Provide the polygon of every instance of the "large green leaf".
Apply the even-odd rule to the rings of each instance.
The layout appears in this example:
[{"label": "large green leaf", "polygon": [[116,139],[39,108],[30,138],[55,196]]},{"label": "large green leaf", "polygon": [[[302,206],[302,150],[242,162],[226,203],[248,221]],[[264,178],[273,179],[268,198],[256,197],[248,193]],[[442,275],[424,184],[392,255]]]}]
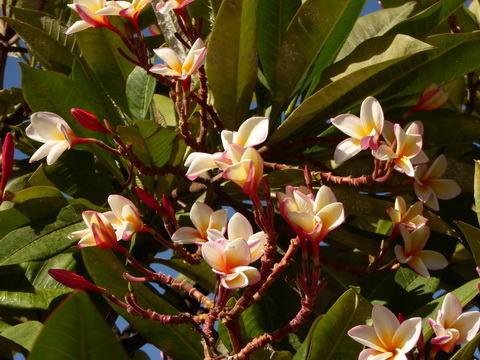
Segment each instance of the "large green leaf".
[{"label": "large green leaf", "polygon": [[[116,306],[115,310],[124,318],[145,338],[154,345],[176,360],[186,360],[203,359],[203,352],[200,342],[200,336],[193,331],[189,325],[172,326],[168,325],[162,325],[157,322],[130,315],[127,311]],[[89,274],[93,279],[96,285],[104,287],[119,299],[123,299],[128,290],[127,283],[121,276],[126,271],[125,267],[111,251],[94,248],[86,248],[82,250],[83,258]],[[177,309],[163,299],[162,296],[154,292],[148,287],[141,283],[131,283],[140,305],[147,309],[151,309],[161,314],[166,314],[175,315],[179,313]]]},{"label": "large green leaf", "polygon": [[[78,239],[71,239],[67,236],[72,232],[86,227],[81,220],[80,212],[85,208],[80,205],[71,205],[64,208],[58,215],[56,221],[40,229],[32,227],[25,227],[14,230],[0,240],[0,246],[2,249],[0,256],[0,265],[7,265],[16,264],[27,261],[44,259],[52,256],[73,245]],[[42,212],[42,206],[37,206]]]},{"label": "large green leaf", "polygon": [[54,359],[63,360],[100,360],[109,359],[128,360],[126,354],[107,323],[86,294],[82,292],[74,292],[60,305],[47,321],[30,354],[29,359],[34,360]]},{"label": "large green leaf", "polygon": [[362,297],[353,289],[349,289],[342,295],[328,311],[326,315],[314,324],[306,340],[306,344],[305,353],[299,351],[293,360],[315,360],[320,359],[324,360],[335,359],[352,359],[357,357],[362,348],[362,346],[354,341],[347,335],[347,331],[356,325],[363,324],[371,317],[371,313],[372,305]]},{"label": "large green leaf", "polygon": [[258,64],[257,51],[257,39],[256,0],[232,0],[223,1],[216,19],[208,45],[206,61],[206,69],[209,80],[209,85],[214,98],[214,106],[220,116],[225,127],[235,131],[245,119],[252,100],[252,96],[256,81]]},{"label": "large green leaf", "polygon": [[456,222],[463,234],[469,245],[477,266],[480,266],[480,229],[464,222],[459,221]]},{"label": "large green leaf", "polygon": [[11,310],[14,314],[18,309],[47,310],[52,310],[51,305],[52,301],[72,290],[62,285],[49,276],[48,269],[66,269],[75,272],[77,252],[77,248],[72,251],[66,252],[58,255],[46,261],[28,262],[17,265],[3,266],[0,269],[0,281],[2,285],[0,292],[0,306],[2,313],[6,314]]},{"label": "large green leaf", "polygon": [[460,349],[455,353],[451,360],[470,360],[476,358],[473,356],[477,353],[477,348],[480,342],[480,333],[479,333],[472,339]]},{"label": "large green leaf", "polygon": [[301,0],[258,0],[257,10],[258,36],[258,50],[260,61],[262,65],[262,70],[268,83],[270,88],[273,89],[275,84],[275,67],[278,55],[279,48],[287,29],[288,25],[297,11],[301,4]]},{"label": "large green leaf", "polygon": [[38,321],[30,321],[22,323],[12,326],[0,331],[0,347],[4,347],[23,353],[24,355],[28,354],[31,350],[33,346],[35,340],[38,335],[43,328],[43,324]]},{"label": "large green leaf", "polygon": [[11,8],[16,18],[16,19],[5,17],[2,18],[20,35],[32,54],[42,65],[45,69],[62,72],[67,74],[70,72],[74,57],[71,52],[75,50],[74,39],[65,35],[66,26],[60,23],[59,20],[48,14],[39,11],[17,8]]},{"label": "large green leaf", "polygon": [[133,121],[138,121],[145,120],[151,104],[154,93],[156,82],[156,80],[143,69],[139,67],[136,67],[129,76],[127,80],[127,99],[132,117]]},{"label": "large green leaf", "polygon": [[[401,71],[401,65],[394,66],[403,60],[433,48],[429,45],[405,35],[383,36],[366,41],[347,57],[327,70],[332,78],[332,82],[308,98],[300,105],[294,111],[279,127],[271,136],[268,143],[276,143],[293,136],[298,137],[312,135],[313,129],[317,128],[319,133],[321,129],[326,127],[325,121],[318,121],[312,124],[318,115],[332,116],[337,111],[347,110],[349,106],[360,102],[363,97],[358,89],[360,84],[365,83],[369,91],[386,85],[386,81],[397,73],[393,71]],[[374,77],[379,74],[385,73],[383,81]]]},{"label": "large green leaf", "polygon": [[299,83],[306,75],[317,56],[329,37],[336,27],[337,22],[341,20],[348,8],[349,1],[341,1],[327,2],[323,0],[306,0],[302,5],[288,26],[285,36],[279,47],[278,58],[275,70],[275,86],[273,90],[274,108],[272,114],[275,119],[284,108],[287,101],[292,97],[292,93]]},{"label": "large green leaf", "polygon": [[152,121],[147,120],[145,121],[141,121],[129,126],[122,126],[118,128],[118,133],[125,143],[130,142],[133,146],[133,151],[140,161],[147,166],[154,166],[161,167],[168,163],[171,157],[174,141],[177,136],[177,132],[162,127],[158,124]]}]

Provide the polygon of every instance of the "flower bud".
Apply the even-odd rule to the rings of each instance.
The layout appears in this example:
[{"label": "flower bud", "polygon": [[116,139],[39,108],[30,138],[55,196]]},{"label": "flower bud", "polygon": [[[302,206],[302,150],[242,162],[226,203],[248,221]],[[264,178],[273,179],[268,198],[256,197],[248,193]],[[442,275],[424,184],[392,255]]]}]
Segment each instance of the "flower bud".
[{"label": "flower bud", "polygon": [[80,109],[72,108],[71,113],[80,124],[81,125],[88,130],[101,132],[106,134],[110,134],[110,131],[103,126],[94,114],[85,110]]},{"label": "flower bud", "polygon": [[87,290],[99,292],[104,292],[105,290],[89,282],[88,280],[81,276],[69,271],[61,269],[49,269],[48,272],[50,276],[60,283],[64,285],[73,289],[83,290]]},{"label": "flower bud", "polygon": [[438,87],[436,84],[432,83],[425,88],[422,93],[420,99],[416,105],[406,113],[409,115],[421,110],[425,110],[429,111],[431,110],[435,110],[443,106],[447,102],[449,95],[442,87]]},{"label": "flower bud", "polygon": [[0,186],[0,195],[2,195],[12,171],[13,167],[14,149],[13,136],[8,132],[4,140],[2,151],[2,170]]}]

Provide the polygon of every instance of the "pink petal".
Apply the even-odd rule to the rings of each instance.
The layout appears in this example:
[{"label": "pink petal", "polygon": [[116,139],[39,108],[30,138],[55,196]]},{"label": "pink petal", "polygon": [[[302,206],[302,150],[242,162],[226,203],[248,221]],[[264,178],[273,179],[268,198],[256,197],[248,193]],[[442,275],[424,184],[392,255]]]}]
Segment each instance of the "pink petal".
[{"label": "pink petal", "polygon": [[404,264],[408,263],[411,259],[411,256],[405,254],[404,250],[402,246],[397,244],[394,248],[394,252],[397,259],[400,263]]}]

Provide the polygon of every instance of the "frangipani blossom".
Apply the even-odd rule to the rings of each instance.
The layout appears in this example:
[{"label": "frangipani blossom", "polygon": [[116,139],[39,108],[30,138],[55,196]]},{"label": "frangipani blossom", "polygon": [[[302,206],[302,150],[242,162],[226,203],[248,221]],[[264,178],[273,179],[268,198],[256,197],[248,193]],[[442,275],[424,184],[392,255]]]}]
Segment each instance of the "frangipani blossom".
[{"label": "frangipani blossom", "polygon": [[415,177],[414,190],[417,197],[427,206],[431,209],[437,211],[439,210],[439,206],[438,199],[452,199],[461,193],[461,189],[455,181],[448,179],[439,179],[445,173],[447,162],[445,157],[442,153],[427,169],[427,165],[419,165],[415,170]]},{"label": "frangipani blossom", "polygon": [[400,224],[404,226],[407,230],[411,231],[426,224],[428,219],[422,216],[423,212],[423,204],[419,201],[412,205],[407,210],[407,206],[405,200],[401,196],[397,196],[394,207],[390,207],[387,212],[391,219],[394,225]]},{"label": "frangipani blossom", "polygon": [[232,241],[225,239],[220,239],[216,241],[210,241],[202,245],[202,255],[205,261],[211,266],[213,271],[220,276],[221,285],[228,289],[236,289],[245,287],[254,284],[260,280],[260,272],[254,267],[248,266],[252,261],[250,248],[246,241],[240,237]]},{"label": "frangipani blossom", "polygon": [[480,327],[480,311],[474,311],[462,313],[462,307],[458,299],[455,295],[448,293],[445,297],[441,308],[438,312],[436,323],[433,319],[429,318],[429,324],[434,331],[436,336],[431,341],[432,344],[436,345],[446,352],[450,353],[456,345],[464,344],[471,340],[477,333]]},{"label": "frangipani blossom", "polygon": [[405,246],[397,245],[393,248],[397,259],[401,263],[407,265],[420,275],[426,278],[430,277],[428,270],[439,270],[448,266],[448,262],[443,255],[435,251],[429,250],[423,250],[430,235],[430,230],[428,226],[423,226],[416,229],[410,233],[404,226],[400,226],[399,230],[403,238]]},{"label": "frangipani blossom", "polygon": [[69,27],[65,33],[67,35],[84,30],[90,27],[96,28],[99,27],[106,27],[114,31],[119,31],[113,27],[106,16],[100,15],[95,14],[106,6],[105,0],[74,0],[73,4],[67,4],[71,9],[77,12],[82,20],[76,21],[73,25]]},{"label": "frangipani blossom", "polygon": [[372,97],[367,97],[362,103],[359,117],[349,114],[343,114],[332,119],[332,124],[351,137],[338,144],[334,154],[334,161],[338,164],[343,162],[349,159],[361,151],[370,148],[375,151],[378,147],[379,139],[382,132],[384,121],[384,116],[383,111],[378,101]]},{"label": "frangipani blossom", "polygon": [[181,9],[190,3],[194,1],[195,0],[165,0],[165,2],[161,2],[156,5],[156,8],[160,13],[165,14],[172,10],[179,10]]},{"label": "frangipani blossom", "polygon": [[254,233],[251,225],[245,216],[240,213],[235,213],[228,222],[228,227],[227,232],[228,240],[224,237],[222,232],[215,229],[207,229],[208,241],[224,243],[226,241],[231,241],[239,239],[242,239],[246,242],[250,249],[250,262],[253,262],[259,259],[263,254],[263,249],[267,241],[266,234],[262,231]]},{"label": "frangipani blossom", "polygon": [[152,66],[149,70],[150,72],[159,74],[165,76],[171,76],[175,79],[184,80],[191,77],[203,63],[204,61],[207,48],[202,40],[198,38],[193,45],[187,55],[183,63],[179,56],[173,49],[165,47],[154,49],[155,54],[165,63],[163,64],[159,64]]},{"label": "frangipani blossom", "polygon": [[126,18],[136,25],[138,25],[138,18],[143,9],[149,4],[150,4],[152,0],[133,0],[132,2],[124,1],[107,1],[106,6],[95,13],[96,15],[117,16],[121,16]]},{"label": "frangipani blossom", "polygon": [[126,240],[130,240],[134,234],[143,230],[144,225],[137,208],[130,200],[120,195],[110,195],[108,198],[108,202],[112,210],[111,212],[106,212],[104,214],[115,229],[117,235],[117,239]]},{"label": "frangipani blossom", "polygon": [[372,316],[373,326],[359,325],[349,330],[348,335],[356,341],[368,347],[359,354],[358,360],[407,360],[406,354],[414,348],[417,343],[421,333],[422,324],[421,326],[422,319],[418,317],[406,320],[400,323],[393,313],[382,305],[373,304]]},{"label": "frangipani blossom", "polygon": [[106,218],[105,219],[108,223],[108,219],[104,215],[94,211],[83,211],[82,214],[83,220],[87,227],[86,229],[81,230],[73,232],[68,236],[71,238],[76,238],[80,239],[77,245],[80,248],[94,246],[96,246],[96,244],[92,230],[92,220],[95,214],[99,214],[100,219]]},{"label": "frangipani blossom", "polygon": [[389,141],[388,137],[386,138],[387,144],[384,144],[379,147],[376,153],[376,158],[380,160],[393,161],[395,165],[395,170],[402,172],[411,177],[415,174],[414,169],[414,165],[426,162],[429,160],[428,159],[422,150],[423,141],[419,126],[414,122],[407,126],[406,130],[403,130],[399,124],[395,124],[394,127],[395,141]]},{"label": "frangipani blossom", "polygon": [[65,120],[56,114],[49,112],[38,112],[31,115],[31,123],[26,129],[26,135],[36,141],[44,143],[30,158],[30,162],[38,161],[46,157],[47,163],[49,165],[53,164],[61,155],[65,150],[69,149],[77,142],[78,138],[75,137],[72,130]]},{"label": "frangipani blossom", "polygon": [[313,246],[314,251],[318,251],[318,246],[325,236],[331,231],[340,225],[344,220],[344,212],[343,203],[337,202],[335,196],[329,187],[322,186],[315,197],[309,189],[303,186],[297,189],[291,186],[287,186],[285,193],[277,192],[277,200],[279,203],[279,211],[300,238],[307,239],[316,246]]},{"label": "frangipani blossom", "polygon": [[191,227],[181,227],[172,235],[172,241],[182,244],[203,243],[208,241],[207,234],[207,230],[214,229],[223,235],[225,232],[227,224],[227,219],[228,211],[225,209],[215,211],[209,206],[200,202],[195,202],[190,211],[190,218],[192,221],[195,228]]}]

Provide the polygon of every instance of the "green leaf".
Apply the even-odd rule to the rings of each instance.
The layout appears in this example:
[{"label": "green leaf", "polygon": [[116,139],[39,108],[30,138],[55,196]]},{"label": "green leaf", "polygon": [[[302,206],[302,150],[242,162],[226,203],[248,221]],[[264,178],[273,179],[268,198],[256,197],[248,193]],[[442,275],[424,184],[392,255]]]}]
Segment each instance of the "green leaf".
[{"label": "green leaf", "polygon": [[347,335],[347,331],[353,327],[360,324],[364,324],[371,316],[372,305],[358,294],[354,289],[349,289],[342,295],[328,311],[324,317],[314,323],[306,340],[306,353],[303,357],[300,351],[294,358],[294,360],[301,360],[306,359],[311,360],[320,359],[324,360],[335,359],[353,359],[357,357],[362,348],[362,346],[354,341]]},{"label": "green leaf", "polygon": [[136,67],[129,76],[127,80],[127,99],[133,121],[138,121],[145,120],[153,97],[156,83],[156,80],[143,69],[139,67]]},{"label": "green leaf", "polygon": [[73,290],[64,286],[51,278],[47,271],[50,269],[63,269],[74,271],[77,263],[75,259],[78,254],[76,247],[74,250],[60,254],[46,261],[28,262],[17,265],[3,266],[0,269],[0,281],[2,285],[0,292],[1,301],[0,306],[2,313],[15,312],[19,309],[46,310],[51,310],[51,305],[53,300]]},{"label": "green leaf", "polygon": [[246,114],[252,101],[253,92],[256,82],[258,63],[257,53],[256,12],[257,0],[232,0],[223,1],[216,19],[210,39],[206,59],[206,67],[209,83],[214,99],[214,106],[222,119],[222,123],[227,129],[236,130],[246,118]]},{"label": "green leaf", "polygon": [[43,327],[43,323],[36,321],[30,321],[18,324],[10,327],[4,330],[0,331],[0,345],[4,346],[5,342],[7,346],[13,350],[20,352],[26,355],[30,352],[33,346],[34,342],[38,335],[41,331]]},{"label": "green leaf", "polygon": [[[276,143],[291,137],[301,137],[307,134],[311,136],[316,126],[319,132],[327,125],[322,121],[318,121],[317,117],[325,116],[324,120],[339,111],[346,110],[354,103],[358,103],[363,99],[357,91],[351,91],[364,82],[372,87],[382,87],[386,85],[375,78],[371,79],[374,75],[386,73],[387,79],[392,77],[393,70],[400,71],[402,65],[394,66],[403,60],[433,48],[429,45],[405,35],[398,35],[394,37],[386,36],[371,39],[363,43],[351,54],[343,60],[331,66],[327,71],[332,74],[332,82],[308,98],[300,105],[290,115],[271,136],[269,143]],[[319,125],[323,127],[318,129]]]},{"label": "green leaf", "polygon": [[455,353],[451,360],[470,360],[475,358],[474,355],[480,342],[480,333],[479,333],[472,339],[460,349]]},{"label": "green leaf", "polygon": [[475,160],[475,168],[474,185],[474,189],[475,207],[475,211],[477,214],[478,222],[480,225],[480,164],[479,160]]},{"label": "green leaf", "polygon": [[262,70],[268,83],[270,88],[273,89],[275,84],[275,65],[277,60],[279,48],[287,29],[288,25],[297,11],[301,4],[301,0],[258,0],[257,10],[258,24],[258,50],[260,61],[262,65]]},{"label": "green leaf", "polygon": [[168,163],[171,157],[174,141],[177,136],[176,132],[162,127],[158,124],[152,121],[147,120],[145,121],[141,121],[129,126],[122,126],[117,129],[119,135],[125,143],[130,142],[133,146],[133,151],[140,161],[147,166],[154,166],[161,167]]},{"label": "green leaf", "polygon": [[461,221],[457,221],[456,224],[458,225],[469,245],[477,266],[480,266],[480,229]]},{"label": "green leaf", "polygon": [[[28,261],[44,259],[52,256],[71,246],[79,240],[77,239],[69,239],[68,235],[72,232],[86,227],[81,220],[81,211],[85,208],[80,205],[71,205],[64,208],[58,215],[56,221],[46,226],[41,230],[30,227],[25,227],[14,230],[0,240],[0,247],[2,251],[0,255],[0,265],[10,265]],[[39,206],[40,210],[43,207]]]},{"label": "green leaf", "polygon": [[[114,309],[127,321],[131,324],[133,328],[149,341],[174,359],[184,360],[195,359],[203,359],[203,352],[200,342],[200,336],[193,331],[190,325],[162,325],[157,322],[130,315],[127,311],[114,305]],[[89,274],[93,279],[95,284],[105,288],[119,299],[123,299],[124,295],[128,292],[127,282],[122,278],[122,274],[127,271],[125,267],[111,251],[94,248],[86,248],[82,250],[83,258]],[[161,295],[153,291],[143,283],[131,283],[139,303],[145,308],[153,310],[161,314],[166,314],[177,315],[179,311],[163,299]]]},{"label": "green leaf", "polygon": [[274,109],[272,113],[273,118],[276,118],[284,108],[287,101],[292,98],[294,90],[302,79],[305,77],[314,61],[322,48],[336,27],[337,23],[341,20],[347,9],[350,1],[341,1],[327,2],[323,0],[306,0],[302,5],[288,26],[285,36],[279,47],[278,58],[275,71],[275,87],[273,91]]},{"label": "green leaf", "polygon": [[124,360],[128,359],[122,347],[113,333],[110,327],[91,301],[86,293],[82,292],[74,292],[60,305],[47,321],[42,332],[40,334],[29,357],[32,360],[42,360],[50,358],[70,360],[74,359],[83,360],[101,360],[109,358],[113,359]]},{"label": "green leaf", "polygon": [[[129,112],[128,103],[126,93],[126,80],[134,68],[133,64],[127,60],[120,54],[119,49],[123,49],[126,54],[131,54],[125,48],[119,36],[106,28],[99,28],[97,29],[88,29],[75,34],[78,45],[87,63],[92,70],[103,89],[127,115]],[[124,28],[119,21],[119,28]]]},{"label": "green leaf", "polygon": [[2,17],[21,37],[26,44],[31,53],[42,65],[45,69],[62,72],[68,74],[71,70],[73,59],[72,51],[75,51],[74,39],[65,35],[66,27],[57,19],[48,14],[38,11],[12,7],[12,11],[16,19],[6,17]]},{"label": "green leaf", "polygon": [[172,129],[177,129],[177,113],[175,109],[175,105],[169,97],[163,95],[155,94],[153,98],[155,103],[156,111],[161,124]]}]

